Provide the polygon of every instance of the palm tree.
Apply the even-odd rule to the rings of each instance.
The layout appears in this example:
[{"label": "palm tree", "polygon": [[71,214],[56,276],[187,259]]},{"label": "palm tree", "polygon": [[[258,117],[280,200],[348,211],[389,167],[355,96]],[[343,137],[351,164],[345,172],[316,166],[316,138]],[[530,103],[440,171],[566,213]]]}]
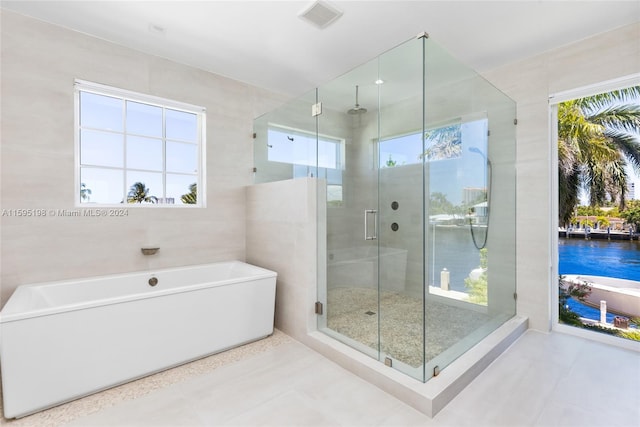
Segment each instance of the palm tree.
[{"label": "palm tree", "polygon": [[192,183],[194,184],[189,185],[189,188],[190,192],[181,196],[181,201],[185,204],[196,204],[197,202],[197,183]]},{"label": "palm tree", "polygon": [[140,182],[136,182],[131,186],[129,191],[127,195],[127,203],[142,203],[144,202],[149,203],[157,203],[157,197],[148,195],[150,189],[146,187],[144,183]]},{"label": "palm tree", "polygon": [[80,190],[81,201],[89,201],[92,193],[91,189],[87,188],[86,184],[85,183],[81,183]]},{"label": "palm tree", "polygon": [[640,173],[640,85],[628,88],[560,103],[558,109],[559,220],[561,225],[569,222],[574,210],[579,203],[579,193],[581,188],[588,192],[590,206],[602,206],[609,200],[616,202],[620,210],[624,210],[628,178],[625,167],[629,164]]},{"label": "palm tree", "polygon": [[439,160],[459,157],[462,152],[461,127],[458,123],[451,125],[438,128],[425,132],[425,144],[430,144],[426,150],[421,156],[422,157],[426,156],[427,160]]}]

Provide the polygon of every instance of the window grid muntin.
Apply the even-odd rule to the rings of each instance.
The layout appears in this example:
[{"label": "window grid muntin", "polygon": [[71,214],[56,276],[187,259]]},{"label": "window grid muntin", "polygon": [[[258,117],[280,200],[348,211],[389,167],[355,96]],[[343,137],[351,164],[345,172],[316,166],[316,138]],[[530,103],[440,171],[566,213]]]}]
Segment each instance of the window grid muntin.
[{"label": "window grid muntin", "polygon": [[[127,176],[127,171],[158,173],[162,173],[162,193],[161,198],[166,202],[167,194],[166,174],[193,176],[198,189],[197,203],[193,205],[180,203],[168,204],[164,203],[150,204],[127,204],[127,206],[200,207],[205,207],[206,203],[205,194],[206,194],[204,178],[205,174],[205,164],[204,160],[205,150],[204,144],[206,131],[204,127],[206,112],[205,108],[166,99],[119,89],[84,81],[76,80],[75,86],[76,112],[76,124],[75,128],[76,140],[76,206],[89,206],[82,202],[80,189],[82,170],[86,168],[117,170],[122,171],[123,186],[122,197],[126,201],[128,193]],[[81,136],[82,130],[90,130],[122,135],[123,151],[123,168],[116,167],[82,163],[81,154]],[[121,100],[121,108],[122,132],[115,130],[82,125],[82,112],[81,96],[83,92],[117,99]],[[127,136],[133,136],[161,140],[162,144],[162,171],[133,168],[128,168],[127,161]],[[162,138],[136,133],[127,133],[127,101],[162,108]],[[196,145],[196,163],[197,171],[194,173],[166,171],[166,145],[168,141]],[[195,141],[185,140],[177,138],[166,139],[166,110],[171,110],[194,115],[196,130]],[[99,203],[90,206],[114,205]]]}]

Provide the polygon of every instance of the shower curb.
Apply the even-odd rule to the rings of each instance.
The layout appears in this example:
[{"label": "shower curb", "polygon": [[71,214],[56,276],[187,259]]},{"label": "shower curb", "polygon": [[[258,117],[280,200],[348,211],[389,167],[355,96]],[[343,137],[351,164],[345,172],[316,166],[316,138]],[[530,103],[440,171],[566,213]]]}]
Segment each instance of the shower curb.
[{"label": "shower curb", "polygon": [[514,316],[442,370],[440,374],[423,383],[393,369],[318,331],[310,332],[303,341],[304,344],[361,378],[390,394],[428,416],[433,417],[442,409],[461,391],[528,329],[528,318],[521,316]]}]

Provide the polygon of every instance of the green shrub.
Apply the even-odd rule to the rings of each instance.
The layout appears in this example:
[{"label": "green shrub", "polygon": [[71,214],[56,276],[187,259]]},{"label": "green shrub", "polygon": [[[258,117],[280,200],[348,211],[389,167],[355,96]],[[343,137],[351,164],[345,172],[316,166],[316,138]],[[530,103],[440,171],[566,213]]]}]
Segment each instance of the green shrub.
[{"label": "green shrub", "polygon": [[465,286],[468,290],[469,297],[469,301],[477,304],[488,305],[487,286],[487,248],[480,249],[480,267],[483,271],[478,278],[474,279],[467,277],[464,281]]}]

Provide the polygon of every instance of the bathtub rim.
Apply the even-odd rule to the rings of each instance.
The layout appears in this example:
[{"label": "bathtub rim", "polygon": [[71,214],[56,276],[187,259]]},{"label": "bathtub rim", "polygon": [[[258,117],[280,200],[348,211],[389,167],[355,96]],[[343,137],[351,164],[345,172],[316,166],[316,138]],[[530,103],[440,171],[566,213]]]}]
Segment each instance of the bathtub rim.
[{"label": "bathtub rim", "polygon": [[[43,282],[32,283],[19,285],[8,299],[0,313],[0,325],[17,321],[69,312],[76,311],[152,298],[157,298],[179,293],[192,292],[213,287],[219,287],[228,286],[233,284],[277,277],[276,272],[239,260],[232,260],[175,267],[171,267],[149,270],[142,270],[125,273],[119,273]],[[251,268],[251,274],[222,280],[207,281],[185,287],[175,287],[164,289],[154,289],[150,292],[140,292],[105,298],[96,299],[75,303],[59,305],[25,311],[11,311],[11,302],[26,293],[42,287],[67,285],[79,283],[86,281],[110,279],[115,280],[138,275],[146,277],[150,275],[182,271],[200,267],[225,264],[240,264]]]}]

